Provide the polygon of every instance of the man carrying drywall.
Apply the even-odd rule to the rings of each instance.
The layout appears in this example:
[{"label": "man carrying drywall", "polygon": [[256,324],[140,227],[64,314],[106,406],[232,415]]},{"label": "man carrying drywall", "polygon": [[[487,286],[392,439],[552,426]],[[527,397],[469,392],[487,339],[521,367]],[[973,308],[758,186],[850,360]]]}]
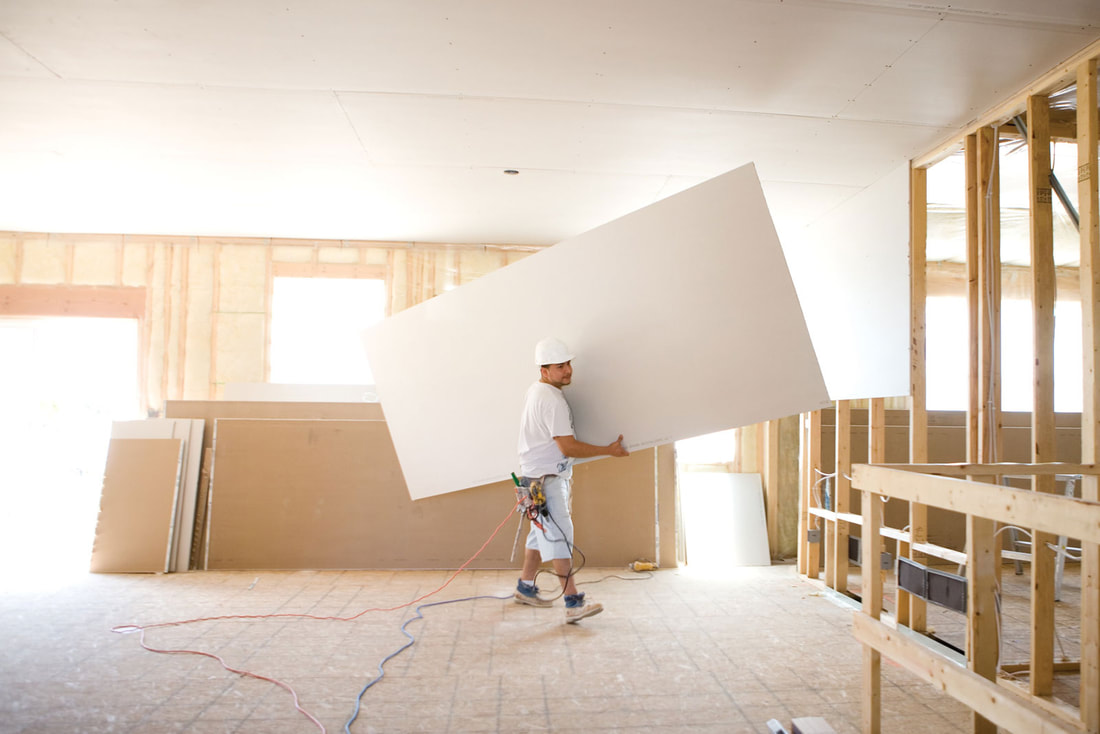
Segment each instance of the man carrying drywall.
[{"label": "man carrying drywall", "polygon": [[573,623],[603,611],[601,603],[585,601],[585,594],[577,592],[572,567],[574,529],[571,517],[570,487],[573,459],[603,456],[625,457],[629,454],[622,444],[623,436],[605,447],[577,441],[573,425],[572,411],[561,389],[571,383],[573,354],[560,339],[549,337],[536,344],[535,359],[540,371],[540,379],[527,390],[520,425],[518,448],[520,467],[525,483],[540,479],[545,497],[545,509],[537,524],[533,521],[526,541],[524,563],[514,596],[515,602],[540,607],[550,607],[553,601],[539,597],[535,577],[542,562],[549,561],[562,584],[566,608],[566,623]]}]

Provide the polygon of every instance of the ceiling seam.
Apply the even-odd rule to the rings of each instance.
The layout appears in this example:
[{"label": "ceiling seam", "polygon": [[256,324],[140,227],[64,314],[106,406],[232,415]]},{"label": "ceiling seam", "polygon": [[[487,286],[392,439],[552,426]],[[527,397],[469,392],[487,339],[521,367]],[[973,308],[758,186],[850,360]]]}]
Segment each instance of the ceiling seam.
[{"label": "ceiling seam", "polygon": [[46,71],[58,79],[63,79],[63,77],[12,39],[7,33],[0,32],[0,36],[29,59]]}]

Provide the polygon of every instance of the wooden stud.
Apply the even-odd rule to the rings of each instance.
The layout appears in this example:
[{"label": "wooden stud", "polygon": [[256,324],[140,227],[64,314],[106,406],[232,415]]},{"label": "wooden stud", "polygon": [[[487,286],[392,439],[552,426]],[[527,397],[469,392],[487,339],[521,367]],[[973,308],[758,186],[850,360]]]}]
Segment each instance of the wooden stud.
[{"label": "wooden stud", "polygon": [[979,130],[977,166],[979,200],[978,207],[979,251],[978,255],[979,327],[979,350],[978,461],[984,463],[997,462],[1001,454],[1000,375],[1000,205],[997,137],[994,129],[986,127]]},{"label": "wooden stud", "polygon": [[[1100,459],[1100,382],[1097,377],[1100,366],[1100,219],[1098,149],[1100,145],[1100,122],[1098,110],[1097,58],[1091,58],[1077,68],[1078,188],[1078,201],[1080,220],[1080,264],[1083,335],[1083,365],[1082,462],[1091,463]],[[1081,647],[1080,706],[1082,719],[1088,734],[1100,734],[1100,544],[1085,541],[1082,545],[1081,596]],[[1081,487],[1084,500],[1100,501],[1100,489],[1096,476],[1086,476]]]},{"label": "wooden stud", "polygon": [[765,437],[766,449],[765,471],[766,503],[766,520],[770,556],[774,559],[779,557],[779,541],[778,518],[780,509],[779,504],[779,469],[780,459],[779,450],[780,420],[767,420]]},{"label": "wooden stud", "polygon": [[[849,513],[851,504],[850,499],[851,490],[850,477],[852,469],[851,456],[851,401],[841,400],[836,402],[836,455],[835,464],[836,474],[834,485],[833,510],[838,513]],[[837,520],[834,524],[835,530],[831,539],[834,571],[832,588],[841,593],[846,593],[849,568],[848,551],[849,533],[847,521]]]},{"label": "wooden stud", "polygon": [[154,289],[153,288],[155,259],[155,245],[147,243],[145,248],[146,252],[145,285],[150,295],[147,301],[146,315],[143,326],[142,363],[142,405],[148,414],[152,409],[149,385],[151,362],[153,358],[150,352],[152,343]]},{"label": "wooden stud", "polygon": [[24,260],[24,242],[22,236],[16,239],[15,251],[14,276],[14,284],[18,285],[22,283]]},{"label": "wooden stud", "polygon": [[[910,376],[911,384],[909,436],[909,460],[914,463],[926,462],[928,457],[928,439],[926,385],[927,217],[927,169],[912,167],[910,178],[910,219],[911,303],[911,355]],[[926,601],[899,589],[897,599],[898,621],[921,633],[926,630],[927,618]],[[910,536],[915,543],[927,542],[927,508],[918,503],[910,503],[909,512]],[[906,544],[897,551],[918,562],[923,559],[914,554],[911,544]]]},{"label": "wooden stud", "polygon": [[[1027,99],[1027,120],[1029,163],[1030,228],[1033,330],[1034,338],[1032,433],[1032,461],[1036,463],[1056,460],[1054,405],[1054,317],[1055,295],[1050,147],[1050,104],[1047,96],[1032,96]],[[1030,569],[1031,577],[1031,651],[1030,690],[1033,695],[1051,695],[1053,683],[1054,633],[1054,584],[1055,558],[1047,543],[1057,542],[1054,536],[1036,530],[1032,536]],[[1055,476],[1037,474],[1032,481],[1032,490],[1050,493],[1055,491]]]},{"label": "wooden stud", "polygon": [[[68,239],[65,243],[64,283],[70,286],[73,282],[74,272],[75,250],[74,243]],[[51,239],[54,236],[50,235]]]},{"label": "wooden stud", "polygon": [[161,381],[160,396],[161,403],[168,399],[169,377],[171,362],[170,357],[171,351],[170,344],[174,335],[173,324],[173,292],[172,283],[175,254],[175,248],[171,243],[160,246],[159,251],[163,253],[164,263],[164,292],[162,302],[163,334]]},{"label": "wooden stud", "polygon": [[[809,461],[809,443],[808,439],[809,423],[809,413],[804,413],[799,416],[799,492],[798,515],[796,542],[796,561],[799,575],[807,576],[807,557],[808,546],[807,533],[810,521],[809,511],[811,500],[811,492],[812,480],[810,476]],[[735,431],[735,442],[737,434]]]},{"label": "wooden stud", "polygon": [[[968,514],[966,519],[967,533],[967,633],[966,646],[969,670],[991,681],[996,680],[998,660],[997,578],[996,568],[999,564],[999,551],[994,533],[995,524],[992,520],[973,514]],[[973,730],[976,734],[983,733],[996,734],[998,728],[991,721],[975,712],[973,722]]]},{"label": "wooden stud", "polygon": [[[273,294],[274,280],[273,248],[269,246],[266,250],[265,257],[265,281],[264,304],[264,332],[263,375],[264,382],[270,382],[271,370],[271,345]],[[315,248],[314,253],[318,252]]]},{"label": "wooden stud", "polygon": [[209,400],[217,399],[217,361],[218,339],[218,321],[220,305],[220,271],[221,241],[215,241],[213,245],[212,264],[212,279],[210,349]]},{"label": "wooden stud", "polygon": [[[807,473],[812,487],[817,482],[822,463],[821,458],[822,436],[822,410],[815,410],[809,415],[808,448],[808,468]],[[808,544],[806,560],[808,578],[815,579],[819,578],[822,542]],[[816,521],[808,523],[808,527],[816,527]]]},{"label": "wooden stud", "polygon": [[187,360],[186,362],[189,307],[189,266],[191,246],[184,245],[181,249],[180,300],[181,308],[177,360],[178,364],[177,375],[177,383],[175,393],[175,399],[183,399],[185,395],[185,381],[187,369]]},{"label": "wooden stud", "polygon": [[976,133],[966,136],[964,151],[966,186],[966,294],[968,309],[968,394],[966,436],[966,460],[975,463],[979,461],[978,432],[980,393],[979,371],[980,367],[979,290],[979,219],[978,140]]},{"label": "wooden stud", "polygon": [[[880,495],[863,491],[861,500],[862,518],[862,566],[861,570],[862,584],[862,614],[876,621],[881,617],[883,586],[879,560],[882,552],[881,531],[883,512],[883,505]],[[862,731],[866,734],[879,734],[881,730],[881,655],[872,645],[863,644]]]}]

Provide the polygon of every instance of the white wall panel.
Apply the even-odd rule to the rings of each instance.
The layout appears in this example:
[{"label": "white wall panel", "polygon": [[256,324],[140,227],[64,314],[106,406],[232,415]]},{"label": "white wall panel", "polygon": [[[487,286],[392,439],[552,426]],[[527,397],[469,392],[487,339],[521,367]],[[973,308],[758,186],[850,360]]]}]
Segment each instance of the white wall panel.
[{"label": "white wall panel", "polygon": [[908,395],[909,391],[909,349],[908,164],[901,166],[797,234],[787,237],[783,244],[830,395],[835,400]]},{"label": "white wall panel", "polygon": [[606,445],[623,432],[628,448],[648,447],[687,437],[823,407],[829,400],[793,286],[753,165],[747,165],[571,239],[393,317],[367,331],[365,337],[379,396],[411,495],[415,500],[500,480],[516,468],[516,435],[524,391],[538,376],[532,348],[544,336],[557,335],[575,351],[573,385],[566,388],[580,440]]}]

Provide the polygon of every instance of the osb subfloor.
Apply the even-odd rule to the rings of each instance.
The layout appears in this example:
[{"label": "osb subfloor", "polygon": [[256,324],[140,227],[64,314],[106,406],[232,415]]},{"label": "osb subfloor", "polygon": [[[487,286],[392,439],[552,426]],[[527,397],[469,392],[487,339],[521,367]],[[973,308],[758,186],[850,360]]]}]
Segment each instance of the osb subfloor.
[{"label": "osb subfloor", "polygon": [[[790,728],[791,717],[822,716],[839,732],[859,732],[861,649],[850,634],[851,612],[799,578],[791,564],[753,569],[732,569],[724,579],[701,578],[676,570],[661,570],[648,579],[610,578],[582,587],[607,610],[576,625],[564,625],[562,601],[549,610],[520,606],[509,600],[485,599],[426,608],[423,619],[407,625],[417,644],[387,664],[385,678],[367,691],[351,732],[507,732],[526,731],[765,732],[772,717]],[[368,608],[400,605],[438,587],[447,576],[441,572],[309,572],[205,573],[152,576],[87,576],[60,590],[0,595],[0,629],[4,651],[0,668],[0,732],[52,733],[141,732],[240,732],[250,734],[321,731],[293,707],[292,695],[272,684],[225,671],[212,658],[155,654],[140,649],[138,635],[111,633],[114,625],[158,623],[212,615],[292,613],[349,616]],[[414,611],[370,612],[351,622],[288,619],[214,621],[149,630],[146,641],[153,647],[194,649],[221,655],[229,665],[281,680],[296,690],[302,706],[332,732],[343,731],[361,688],[376,675],[379,662],[406,641],[399,627]],[[964,731],[970,718],[967,709],[888,662],[883,663],[883,731],[938,734]],[[510,595],[517,575],[510,571],[465,572],[429,602],[476,595]],[[616,571],[586,570],[580,579],[596,581]]]}]

